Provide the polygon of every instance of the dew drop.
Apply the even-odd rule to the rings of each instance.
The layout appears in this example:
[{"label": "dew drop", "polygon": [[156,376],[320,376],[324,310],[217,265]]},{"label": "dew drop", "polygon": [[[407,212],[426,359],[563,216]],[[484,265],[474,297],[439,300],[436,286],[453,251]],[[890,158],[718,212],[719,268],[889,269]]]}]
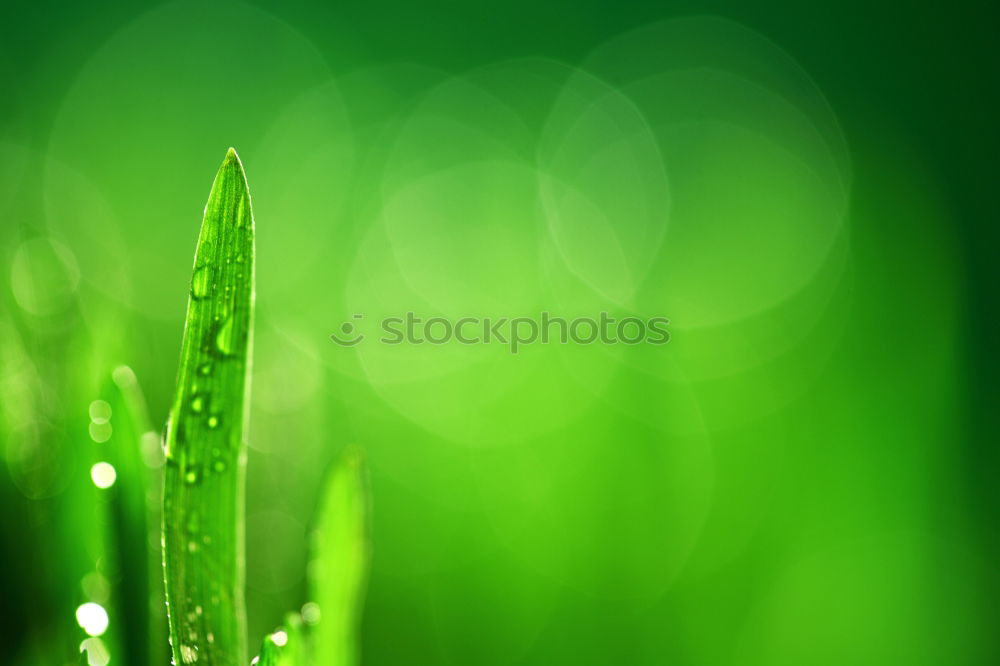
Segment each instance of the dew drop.
[{"label": "dew drop", "polygon": [[197,370],[198,374],[202,376],[207,376],[211,374],[212,368],[212,363],[206,362],[200,365]]},{"label": "dew drop", "polygon": [[213,243],[208,240],[199,243],[200,247],[198,253],[198,260],[197,264],[200,266],[210,264],[214,256],[213,249]]},{"label": "dew drop", "polygon": [[190,468],[185,474],[184,479],[187,484],[192,485],[197,484],[200,480],[200,475],[199,471],[195,468]]},{"label": "dew drop", "polygon": [[219,352],[225,355],[232,355],[234,347],[234,335],[233,331],[234,325],[234,319],[230,316],[220,328],[216,336],[216,346]]},{"label": "dew drop", "polygon": [[220,473],[225,471],[227,468],[227,463],[222,457],[222,453],[221,449],[214,446],[211,452],[213,457],[212,469],[216,472]]},{"label": "dew drop", "polygon": [[210,415],[207,420],[207,424],[208,428],[213,429],[217,428],[220,422],[219,416],[215,415]]},{"label": "dew drop", "polygon": [[210,268],[207,264],[196,269],[193,275],[192,282],[192,296],[196,299],[202,299],[208,297],[209,289]]},{"label": "dew drop", "polygon": [[189,645],[180,645],[180,654],[182,661],[186,664],[194,663],[198,660],[197,649]]},{"label": "dew drop", "polygon": [[190,405],[192,411],[196,413],[200,413],[203,411],[205,404],[205,398],[199,394],[195,394],[191,400]]},{"label": "dew drop", "polygon": [[95,637],[103,635],[108,628],[109,620],[106,610],[99,604],[92,602],[88,602],[79,606],[76,611],[76,618],[79,625],[88,634]]},{"label": "dew drop", "polygon": [[114,466],[109,463],[101,461],[93,465],[91,469],[91,477],[94,484],[100,489],[106,489],[111,487],[115,483],[117,476]]}]

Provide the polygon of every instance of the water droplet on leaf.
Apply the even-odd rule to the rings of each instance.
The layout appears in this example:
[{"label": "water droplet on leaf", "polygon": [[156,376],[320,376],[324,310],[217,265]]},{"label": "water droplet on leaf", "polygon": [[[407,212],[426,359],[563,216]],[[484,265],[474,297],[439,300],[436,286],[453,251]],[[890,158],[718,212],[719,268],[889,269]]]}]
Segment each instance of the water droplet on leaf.
[{"label": "water droplet on leaf", "polygon": [[188,645],[181,645],[180,650],[181,659],[186,664],[195,663],[198,658],[196,648]]},{"label": "water droplet on leaf", "polygon": [[193,275],[192,282],[192,296],[196,299],[202,299],[207,297],[209,292],[210,267],[206,265],[196,269]]},{"label": "water droplet on leaf", "polygon": [[234,348],[234,319],[230,316],[219,329],[216,338],[216,346],[219,352],[225,355],[232,355]]}]

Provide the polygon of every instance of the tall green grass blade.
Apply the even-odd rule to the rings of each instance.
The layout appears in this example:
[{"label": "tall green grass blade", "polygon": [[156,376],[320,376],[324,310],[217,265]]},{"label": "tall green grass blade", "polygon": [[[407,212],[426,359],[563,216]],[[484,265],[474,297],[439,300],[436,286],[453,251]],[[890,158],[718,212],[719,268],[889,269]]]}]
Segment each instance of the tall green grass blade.
[{"label": "tall green grass blade", "polygon": [[314,620],[316,625],[313,637],[316,664],[327,666],[356,666],[359,662],[358,636],[371,552],[369,529],[369,498],[366,468],[360,450],[352,447],[334,469],[327,482],[321,500],[316,528],[313,537],[313,558],[310,567],[310,584],[311,602],[304,611],[308,610],[307,621]]},{"label": "tall green grass blade", "polygon": [[164,490],[163,551],[171,646],[175,663],[211,666],[245,666],[247,659],[244,589],[244,527],[246,438],[254,297],[254,227],[250,198],[243,168],[234,150],[230,149],[217,175],[207,204],[197,247],[175,395],[165,438],[166,464]]}]

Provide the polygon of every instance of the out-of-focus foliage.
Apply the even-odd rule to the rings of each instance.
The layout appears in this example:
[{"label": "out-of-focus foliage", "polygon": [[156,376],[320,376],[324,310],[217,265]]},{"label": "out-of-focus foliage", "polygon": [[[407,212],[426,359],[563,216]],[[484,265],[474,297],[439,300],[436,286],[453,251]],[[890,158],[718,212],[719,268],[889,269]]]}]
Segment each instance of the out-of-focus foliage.
[{"label": "out-of-focus foliage", "polygon": [[360,449],[350,448],[326,482],[313,535],[313,558],[309,564],[310,600],[303,611],[312,627],[314,663],[335,666],[358,666],[361,662],[358,643],[363,605],[371,552],[368,478]]}]

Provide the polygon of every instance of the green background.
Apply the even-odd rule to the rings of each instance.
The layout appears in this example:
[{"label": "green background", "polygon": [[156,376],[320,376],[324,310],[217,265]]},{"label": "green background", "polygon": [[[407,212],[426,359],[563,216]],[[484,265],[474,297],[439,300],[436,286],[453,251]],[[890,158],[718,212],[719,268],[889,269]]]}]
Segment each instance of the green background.
[{"label": "green background", "polygon": [[[88,473],[101,448],[88,434],[88,409],[117,363],[133,367],[159,430],[173,390],[195,239],[212,176],[229,145],[240,151],[250,183],[258,231],[258,287],[247,523],[250,644],[304,602],[308,533],[324,469],[350,443],[362,446],[372,472],[374,557],[361,639],[365,664],[987,664],[997,660],[996,276],[997,22],[985,6],[959,1],[945,6],[767,2],[418,4],[229,3],[5,4],[0,22],[0,381],[3,431],[1,604],[5,663],[70,664],[84,635],[72,612],[96,593],[87,574],[105,567],[99,492]],[[335,346],[327,337],[358,312],[368,327],[385,315],[533,317],[543,310],[562,316],[667,316],[673,337],[667,346],[534,345],[515,356],[494,345]]]}]

